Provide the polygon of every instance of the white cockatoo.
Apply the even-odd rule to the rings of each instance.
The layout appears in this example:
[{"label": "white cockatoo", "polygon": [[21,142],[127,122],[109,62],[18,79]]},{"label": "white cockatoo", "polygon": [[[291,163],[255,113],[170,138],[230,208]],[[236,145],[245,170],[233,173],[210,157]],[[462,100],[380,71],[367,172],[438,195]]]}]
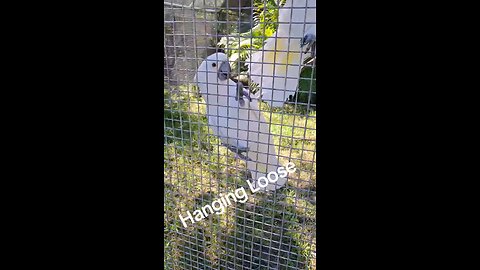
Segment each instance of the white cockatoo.
[{"label": "white cockatoo", "polygon": [[262,99],[274,107],[281,107],[290,95],[294,95],[297,89],[300,76],[301,66],[306,58],[308,50],[312,50],[312,57],[315,50],[316,38],[316,0],[286,0],[285,6],[279,7],[278,24],[277,32],[267,39],[262,50],[254,53],[250,57],[246,62],[249,67],[249,72],[251,80],[259,85],[262,90]]},{"label": "white cockatoo", "polygon": [[[253,181],[252,186],[262,191],[269,190],[275,190],[284,186],[288,179],[281,177],[274,183],[269,182],[268,186],[261,188],[258,184],[258,180],[261,176],[266,177],[269,172],[276,172],[280,165],[275,149],[273,137],[270,133],[269,126],[259,109],[259,105],[256,98],[251,98],[249,93],[238,87],[242,87],[229,78],[230,70],[230,65],[227,55],[223,53],[216,53],[207,57],[199,66],[195,77],[195,81],[199,88],[200,93],[206,102],[206,109],[209,127],[211,128],[216,136],[220,138],[222,144],[246,161],[247,169],[252,173]],[[246,156],[239,154],[244,152]],[[262,181],[263,185],[266,181]]]}]

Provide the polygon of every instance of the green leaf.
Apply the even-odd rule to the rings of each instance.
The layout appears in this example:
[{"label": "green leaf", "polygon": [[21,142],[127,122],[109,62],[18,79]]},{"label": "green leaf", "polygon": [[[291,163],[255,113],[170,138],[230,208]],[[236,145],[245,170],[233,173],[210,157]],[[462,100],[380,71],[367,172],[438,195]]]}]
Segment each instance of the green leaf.
[{"label": "green leaf", "polygon": [[304,67],[300,74],[299,87],[297,94],[298,96],[298,102],[304,103],[308,103],[308,99],[310,95],[310,103],[312,104],[316,104],[316,69],[314,68],[308,67]]}]

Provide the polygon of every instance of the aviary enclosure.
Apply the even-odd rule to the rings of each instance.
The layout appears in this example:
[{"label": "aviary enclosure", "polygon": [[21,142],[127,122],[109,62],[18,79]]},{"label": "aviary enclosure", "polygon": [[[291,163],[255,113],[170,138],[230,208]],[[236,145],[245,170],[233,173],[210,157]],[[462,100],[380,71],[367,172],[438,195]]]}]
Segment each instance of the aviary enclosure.
[{"label": "aviary enclosure", "polygon": [[[225,1],[215,0],[170,0],[164,2],[164,137],[164,219],[165,269],[316,269],[316,108],[316,56],[319,52],[316,43],[314,20],[307,13],[315,9],[314,1],[300,0],[292,4],[292,0],[277,1],[273,0]],[[208,56],[224,53],[228,56],[229,67],[226,81],[243,91],[234,100],[239,111],[244,106],[258,114],[266,129],[256,132],[265,133],[272,143],[250,136],[245,137],[247,159],[240,157],[238,144],[232,149],[218,133],[222,130],[211,121],[221,117],[220,110],[212,110],[214,106],[232,111],[231,104],[215,104],[203,94],[218,82],[206,82],[203,87],[199,80],[199,68]],[[271,158],[265,161],[255,158],[261,155],[258,145],[263,143],[272,149],[276,162],[273,167],[289,169],[272,173],[260,168],[271,168]],[[244,129],[250,135],[252,126],[231,125],[232,117],[228,113],[225,130]],[[279,186],[274,181],[278,174],[288,174],[286,183]],[[259,74],[254,74],[254,58],[261,66]],[[276,185],[274,190],[261,190],[265,184]],[[266,179],[253,179],[252,175],[267,175]],[[267,63],[271,63],[272,70],[268,71]],[[256,165],[253,170],[248,161]],[[220,67],[213,65],[220,74]]]}]

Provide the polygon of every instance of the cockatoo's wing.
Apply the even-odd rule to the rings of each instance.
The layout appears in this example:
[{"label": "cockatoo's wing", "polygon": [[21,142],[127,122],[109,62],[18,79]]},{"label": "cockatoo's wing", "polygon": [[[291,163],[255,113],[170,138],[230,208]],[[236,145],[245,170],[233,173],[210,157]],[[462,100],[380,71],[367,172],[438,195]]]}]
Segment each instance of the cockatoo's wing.
[{"label": "cockatoo's wing", "polygon": [[[252,172],[252,176],[254,180],[254,186],[260,188],[257,181],[261,177],[267,177],[268,172],[277,172],[278,167],[280,166],[274,143],[273,136],[270,132],[270,126],[266,121],[259,108],[258,100],[254,99],[251,101],[245,98],[245,106],[241,106],[238,101],[235,100],[234,95],[237,91],[236,84],[231,80],[229,86],[228,109],[227,107],[228,118],[224,116],[225,121],[228,122],[227,127],[229,139],[233,142],[238,142],[240,146],[246,145],[249,149],[246,153],[249,159],[246,161],[248,170]],[[273,184],[271,183],[263,189],[270,190],[275,190],[285,185],[287,179],[281,177]],[[222,110],[222,116],[226,112]]]},{"label": "cockatoo's wing", "polygon": [[[265,120],[259,108],[258,99],[252,99],[252,101],[248,104],[250,108],[250,119],[248,127],[248,142],[249,150],[247,154],[250,159],[247,163],[247,169],[251,171],[254,182],[254,186],[259,189],[258,180],[261,177],[267,177],[267,174],[271,172],[277,172],[277,169],[281,166],[279,162],[274,143],[273,136],[270,132],[270,125]],[[284,186],[288,178],[280,177],[275,183],[269,183],[264,189],[269,190],[275,190]]]},{"label": "cockatoo's wing", "polygon": [[301,66],[305,58],[302,49],[302,41],[307,39],[310,40],[316,36],[316,2],[313,0],[287,0],[284,6],[279,8],[279,16],[278,20],[279,24],[277,31],[273,36],[267,39],[261,51],[253,53],[247,61],[251,80],[260,85],[263,95],[262,99],[274,107],[281,107],[289,97],[294,95],[297,89],[300,76]]},{"label": "cockatoo's wing", "polygon": [[[246,136],[244,131],[239,130],[238,126],[246,125],[246,123],[237,121],[244,114],[243,110],[239,114],[239,102],[235,100],[235,96],[218,96],[218,103],[212,104],[207,104],[207,115],[209,124],[216,136],[218,136],[223,143],[237,147],[248,147],[245,140]],[[220,85],[219,88],[227,88],[227,85]]]}]

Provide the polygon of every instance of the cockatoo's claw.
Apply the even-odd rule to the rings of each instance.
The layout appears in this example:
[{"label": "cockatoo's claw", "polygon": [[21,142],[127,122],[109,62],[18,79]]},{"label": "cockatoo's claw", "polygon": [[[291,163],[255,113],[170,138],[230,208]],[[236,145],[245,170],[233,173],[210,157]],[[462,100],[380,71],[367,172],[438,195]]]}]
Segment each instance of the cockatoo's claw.
[{"label": "cockatoo's claw", "polygon": [[235,154],[235,157],[241,159],[245,161],[254,161],[251,159],[247,156],[246,156],[239,154]]},{"label": "cockatoo's claw", "polygon": [[238,150],[238,152],[242,153],[244,152],[248,152],[249,150],[249,148],[247,147],[236,146],[238,147],[234,147]]},{"label": "cockatoo's claw", "polygon": [[247,97],[250,102],[252,101],[252,99],[250,95],[250,92],[244,89],[242,92],[243,96]]},{"label": "cockatoo's claw", "polygon": [[251,101],[251,97],[250,96],[249,91],[244,88],[243,83],[242,84],[239,80],[237,83],[237,94],[235,98],[236,101],[238,101],[240,106],[243,107],[245,106],[245,102],[243,98],[244,97],[248,97],[249,101]]},{"label": "cockatoo's claw", "polygon": [[[221,145],[226,147],[231,151],[235,153],[240,155],[241,153],[245,153],[249,151],[249,149],[248,147],[234,146],[228,144],[222,143],[221,144]],[[243,158],[248,158],[245,156],[243,156]]]},{"label": "cockatoo's claw", "polygon": [[241,107],[244,107],[245,105],[245,101],[243,99],[239,99],[238,101]]},{"label": "cockatoo's claw", "polygon": [[241,153],[236,152],[234,156],[236,160],[237,159],[240,159],[246,161],[254,161],[248,157],[248,156],[240,154]]}]

